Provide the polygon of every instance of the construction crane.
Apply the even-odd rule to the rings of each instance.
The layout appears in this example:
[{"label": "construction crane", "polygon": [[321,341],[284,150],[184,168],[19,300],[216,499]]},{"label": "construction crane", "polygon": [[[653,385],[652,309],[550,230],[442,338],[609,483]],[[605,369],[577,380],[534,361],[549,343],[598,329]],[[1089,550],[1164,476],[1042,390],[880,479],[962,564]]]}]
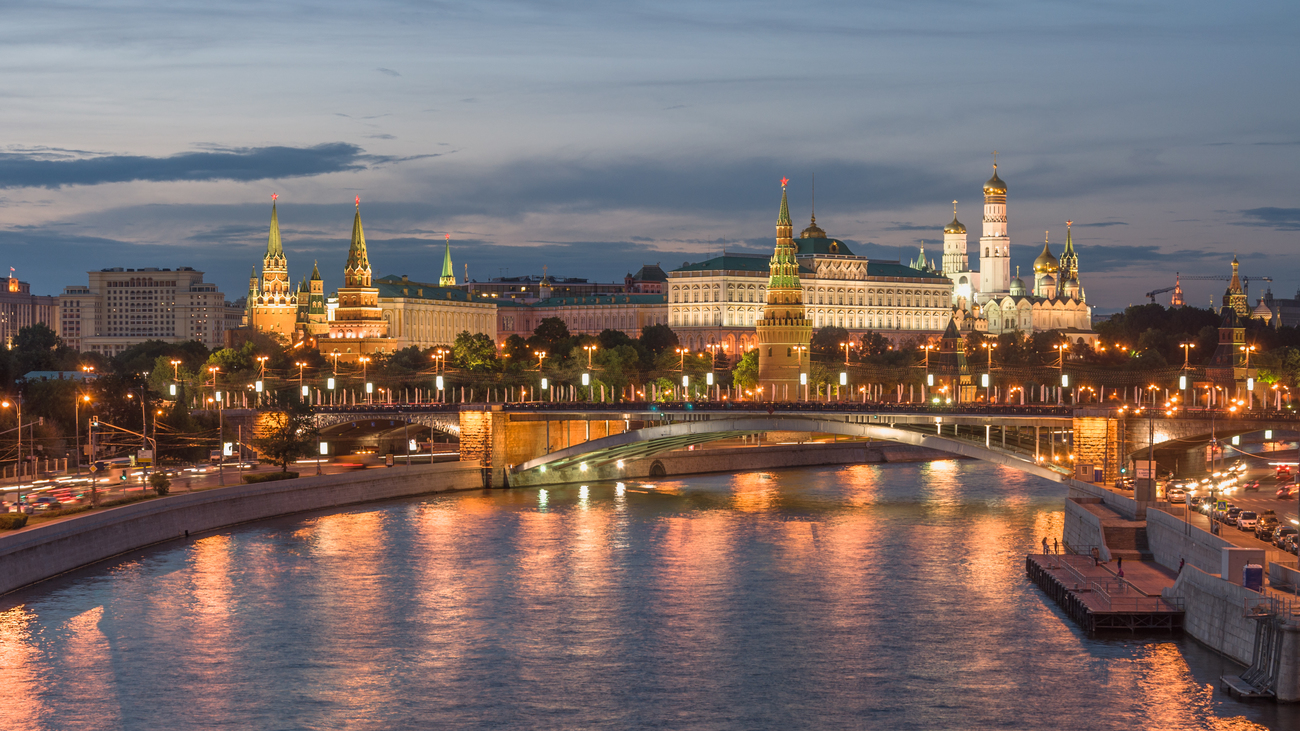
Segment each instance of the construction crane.
[{"label": "construction crane", "polygon": [[[1156,296],[1176,289],[1181,279],[1181,274],[1176,272],[1176,284],[1173,286],[1147,292],[1145,296],[1149,297],[1152,304],[1154,304]],[[1203,275],[1199,276],[1189,276],[1188,280],[1213,281],[1231,281],[1231,275]],[[1239,275],[1243,288],[1243,292],[1248,294],[1251,277]],[[1255,277],[1254,279],[1270,282],[1274,280],[1270,277]]]}]

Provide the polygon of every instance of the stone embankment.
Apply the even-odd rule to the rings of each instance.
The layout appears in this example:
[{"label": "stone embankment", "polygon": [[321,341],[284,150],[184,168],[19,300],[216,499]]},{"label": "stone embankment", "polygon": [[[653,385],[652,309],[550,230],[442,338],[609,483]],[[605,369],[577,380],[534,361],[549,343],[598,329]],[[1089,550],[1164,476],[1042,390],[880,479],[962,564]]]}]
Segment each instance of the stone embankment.
[{"label": "stone embankment", "polygon": [[175,495],[98,511],[0,536],[0,595],[5,593],[114,556],[173,539],[271,517],[368,502],[447,491],[482,488],[483,480],[478,464],[465,462],[376,469],[214,489],[195,493]]}]

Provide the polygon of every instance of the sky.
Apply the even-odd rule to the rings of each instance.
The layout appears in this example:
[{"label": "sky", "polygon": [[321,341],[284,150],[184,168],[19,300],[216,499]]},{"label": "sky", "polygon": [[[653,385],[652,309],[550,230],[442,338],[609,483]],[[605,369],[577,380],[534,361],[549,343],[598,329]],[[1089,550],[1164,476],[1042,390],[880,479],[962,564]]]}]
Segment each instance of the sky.
[{"label": "sky", "polygon": [[[340,285],[358,195],[374,273],[436,282],[446,233],[459,278],[542,273],[614,282],[650,262],[670,269],[726,251],[770,252],[783,176],[797,228],[807,223],[815,174],[817,223],[860,255],[911,260],[920,245],[940,256],[954,199],[975,251],[994,149],[1006,184],[1013,263],[1028,274],[1047,234],[1059,256],[1067,219],[1073,222],[1083,284],[1098,313],[1146,301],[1142,292],[1172,286],[1174,275],[1226,275],[1235,254],[1249,277],[1271,277],[1281,297],[1300,290],[1300,3],[1123,0],[860,0],[856,2],[0,2],[0,266],[13,268],[39,295],[88,281],[84,272],[105,267],[196,267],[234,300],[265,251],[273,193],[293,279],[305,277],[317,260],[329,290]],[[1188,302],[1204,306],[1225,287],[1221,281],[1185,281]],[[1253,282],[1252,305],[1268,282]]]}]

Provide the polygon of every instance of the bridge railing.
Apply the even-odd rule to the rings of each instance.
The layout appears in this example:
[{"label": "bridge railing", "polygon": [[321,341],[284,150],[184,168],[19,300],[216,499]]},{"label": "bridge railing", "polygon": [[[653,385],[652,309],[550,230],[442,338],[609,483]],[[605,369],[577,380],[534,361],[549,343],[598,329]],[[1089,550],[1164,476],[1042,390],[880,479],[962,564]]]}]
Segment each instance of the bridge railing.
[{"label": "bridge railing", "polygon": [[840,402],[743,402],[721,401],[659,402],[549,402],[393,404],[322,405],[312,407],[316,413],[365,413],[454,412],[492,407],[509,412],[570,412],[575,411],[613,413],[638,412],[655,412],[668,414],[705,412],[836,413],[910,414],[1068,417],[1073,415],[1074,407],[1064,406],[981,404],[952,405]]}]

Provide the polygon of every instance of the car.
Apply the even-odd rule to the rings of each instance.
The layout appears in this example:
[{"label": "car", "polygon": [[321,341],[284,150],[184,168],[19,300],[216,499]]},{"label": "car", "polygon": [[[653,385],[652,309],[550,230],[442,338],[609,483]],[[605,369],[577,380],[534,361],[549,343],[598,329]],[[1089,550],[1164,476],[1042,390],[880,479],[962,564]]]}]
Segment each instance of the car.
[{"label": "car", "polygon": [[1238,530],[1243,531],[1253,531],[1258,522],[1258,516],[1256,512],[1247,510],[1239,512],[1234,522]]},{"label": "car", "polygon": [[1296,495],[1295,486],[1292,484],[1284,484],[1276,491],[1276,499],[1293,499]]},{"label": "car", "polygon": [[1171,488],[1166,491],[1166,498],[1169,503],[1183,503],[1186,499],[1186,492],[1181,488]]},{"label": "car", "polygon": [[1238,517],[1242,511],[1241,508],[1234,506],[1229,506],[1223,513],[1221,520],[1223,522],[1231,524],[1235,524]]},{"label": "car", "polygon": [[1242,488],[1243,491],[1259,491],[1260,487],[1260,482],[1256,479],[1243,483]]},{"label": "car", "polygon": [[1285,525],[1279,525],[1273,533],[1272,542],[1277,548],[1283,548],[1283,544],[1288,538],[1297,534],[1297,528]]},{"label": "car", "polygon": [[1254,530],[1254,534],[1257,539],[1267,543],[1271,543],[1272,535],[1277,527],[1275,524],[1257,524]]},{"label": "car", "polygon": [[1192,495],[1189,500],[1189,504],[1192,508],[1199,509],[1203,502],[1204,502],[1204,498],[1196,495]]},{"label": "car", "polygon": [[1284,550],[1292,554],[1297,554],[1298,547],[1300,547],[1300,534],[1291,534],[1285,538],[1281,547]]}]

